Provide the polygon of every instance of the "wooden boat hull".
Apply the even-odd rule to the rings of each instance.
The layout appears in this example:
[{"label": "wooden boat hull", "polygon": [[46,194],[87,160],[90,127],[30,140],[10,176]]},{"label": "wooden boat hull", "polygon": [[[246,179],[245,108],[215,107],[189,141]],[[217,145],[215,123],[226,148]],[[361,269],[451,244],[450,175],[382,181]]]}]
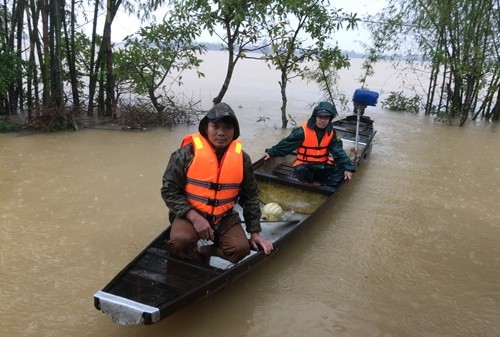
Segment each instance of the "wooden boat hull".
[{"label": "wooden boat hull", "polygon": [[[102,289],[94,294],[94,306],[109,316],[114,322],[123,325],[153,324],[167,317],[182,308],[214,292],[230,283],[233,279],[240,276],[267,257],[262,251],[253,251],[236,265],[217,257],[211,257],[209,263],[197,263],[178,259],[172,256],[167,241],[170,229],[168,227]],[[328,199],[338,192],[318,184],[309,184],[298,181],[291,173],[294,155],[265,161],[261,159],[254,163],[254,168],[261,192],[263,204],[277,200],[282,205],[283,197],[266,195],[266,188],[271,191],[286,189],[283,193],[294,196],[290,206],[283,206],[284,212],[279,221],[262,221],[262,235],[273,242],[274,248],[271,256],[275,254],[289,241],[311,220],[311,216],[325,207]],[[334,127],[342,137],[347,152],[354,147],[359,147],[357,156],[353,158],[353,162],[357,167],[370,152],[374,135],[373,121],[364,115],[356,128],[356,120],[351,117],[334,122]],[[357,142],[352,140],[357,129],[361,131]],[[236,208],[241,214],[241,209]]]}]

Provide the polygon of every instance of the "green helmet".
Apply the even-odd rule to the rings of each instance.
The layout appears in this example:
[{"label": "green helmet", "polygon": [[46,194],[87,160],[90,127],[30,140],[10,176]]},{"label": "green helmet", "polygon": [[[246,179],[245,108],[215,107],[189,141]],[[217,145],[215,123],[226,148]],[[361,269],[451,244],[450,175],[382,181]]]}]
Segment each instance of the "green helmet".
[{"label": "green helmet", "polygon": [[314,108],[312,116],[314,117],[319,116],[330,116],[332,119],[337,116],[337,111],[334,104],[324,101],[322,102],[321,102]]}]

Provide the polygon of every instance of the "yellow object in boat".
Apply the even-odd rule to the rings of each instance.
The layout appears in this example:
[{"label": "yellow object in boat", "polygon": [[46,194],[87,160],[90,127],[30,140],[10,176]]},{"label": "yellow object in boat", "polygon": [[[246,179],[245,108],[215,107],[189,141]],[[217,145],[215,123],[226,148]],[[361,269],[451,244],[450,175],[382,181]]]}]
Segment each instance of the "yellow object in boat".
[{"label": "yellow object in boat", "polygon": [[274,202],[270,202],[265,205],[264,206],[262,210],[262,218],[263,220],[276,221],[280,219],[283,213],[283,211],[282,207],[278,204]]}]

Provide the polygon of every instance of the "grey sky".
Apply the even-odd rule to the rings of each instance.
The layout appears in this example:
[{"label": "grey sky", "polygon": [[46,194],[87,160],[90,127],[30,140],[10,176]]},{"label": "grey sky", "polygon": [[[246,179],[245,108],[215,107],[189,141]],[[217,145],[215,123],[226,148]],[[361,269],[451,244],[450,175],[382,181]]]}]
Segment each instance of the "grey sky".
[{"label": "grey sky", "polygon": [[[331,0],[331,4],[336,8],[341,8],[348,12],[354,12],[358,13],[358,17],[363,18],[370,14],[374,14],[382,9],[386,5],[386,0]],[[359,52],[364,51],[360,44],[360,41],[367,41],[369,38],[369,34],[362,24],[358,30],[346,32],[347,31],[337,31],[334,37],[338,42],[341,49],[346,50],[354,50]],[[136,32],[140,26],[140,22],[135,18],[128,16],[123,12],[121,10],[117,15],[113,24],[112,39],[115,41],[121,41],[125,37]],[[202,42],[217,42],[217,40],[210,41],[210,37],[208,34],[202,37]]]}]

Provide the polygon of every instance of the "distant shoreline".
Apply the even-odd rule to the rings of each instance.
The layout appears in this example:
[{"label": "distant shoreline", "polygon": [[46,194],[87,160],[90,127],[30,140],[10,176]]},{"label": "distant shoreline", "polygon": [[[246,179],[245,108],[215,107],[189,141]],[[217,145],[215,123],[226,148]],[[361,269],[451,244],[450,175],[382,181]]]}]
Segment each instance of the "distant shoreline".
[{"label": "distant shoreline", "polygon": [[[205,42],[199,42],[199,43],[204,45],[207,49],[209,51],[221,51],[221,44],[219,43]],[[346,55],[350,58],[360,58],[362,59],[366,57],[366,53],[360,53],[353,50],[349,50],[347,51],[342,51],[343,54],[348,54]],[[257,47],[258,46],[254,47],[257,48]],[[259,52],[254,52],[257,53]]]}]

